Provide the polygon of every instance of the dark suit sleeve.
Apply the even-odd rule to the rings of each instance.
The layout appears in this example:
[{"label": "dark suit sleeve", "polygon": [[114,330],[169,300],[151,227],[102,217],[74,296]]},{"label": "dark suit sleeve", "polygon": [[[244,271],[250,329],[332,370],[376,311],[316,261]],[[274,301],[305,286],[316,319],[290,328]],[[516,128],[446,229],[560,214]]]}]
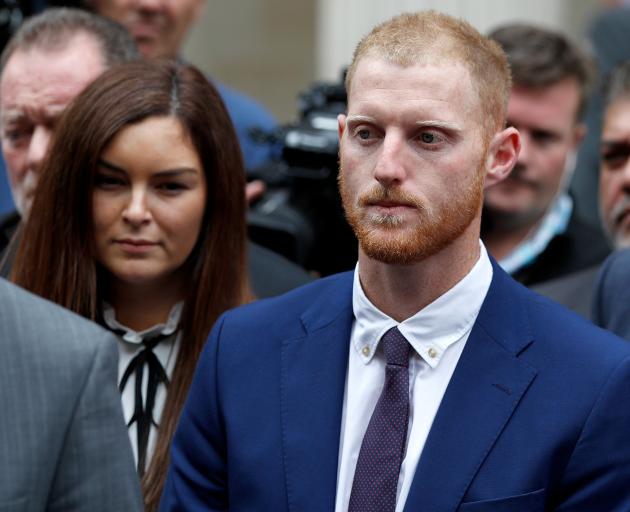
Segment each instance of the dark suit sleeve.
[{"label": "dark suit sleeve", "polygon": [[602,265],[597,278],[593,294],[591,318],[595,324],[606,329],[606,319],[608,306],[606,298],[607,294],[607,288],[611,285],[607,282],[609,281],[610,270],[613,261],[617,253],[613,253]]},{"label": "dark suit sleeve", "polygon": [[221,418],[218,391],[217,363],[219,348],[219,341],[225,317],[221,317],[214,328],[199,361],[196,371],[171,449],[171,462],[159,511],[228,511],[227,470],[224,429]]},{"label": "dark suit sleeve", "polygon": [[604,510],[611,512],[630,510],[630,407],[630,358],[626,358],[615,370],[604,385],[585,423],[564,474],[562,487],[567,492],[553,508],[559,512],[570,512]]},{"label": "dark suit sleeve", "polygon": [[[63,512],[74,511],[132,512],[143,510],[138,478],[134,468],[132,453],[122,414],[120,398],[117,387],[117,351],[116,340],[110,335],[103,332],[93,352],[93,359],[87,362],[82,381],[75,382],[79,392],[73,415],[66,435],[47,510]],[[95,331],[86,331],[93,336]]]},{"label": "dark suit sleeve", "polygon": [[592,316],[593,322],[602,327],[609,330],[622,337],[630,339],[630,250],[624,250],[613,253],[605,262],[599,275],[595,289]]}]

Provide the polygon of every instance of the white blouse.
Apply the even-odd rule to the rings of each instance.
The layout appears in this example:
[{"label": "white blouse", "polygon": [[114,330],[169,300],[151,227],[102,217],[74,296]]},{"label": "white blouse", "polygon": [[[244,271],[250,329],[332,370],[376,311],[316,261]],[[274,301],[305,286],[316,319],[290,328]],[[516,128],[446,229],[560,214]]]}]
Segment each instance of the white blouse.
[{"label": "white blouse", "polygon": [[[183,308],[183,302],[179,302],[172,307],[166,323],[156,325],[148,329],[138,332],[125,326],[116,320],[114,308],[104,303],[103,320],[106,326],[116,333],[119,341],[119,367],[118,376],[119,386],[126,370],[136,356],[144,349],[143,340],[160,335],[166,336],[152,350],[165,371],[170,382],[181,342],[181,331],[177,329]],[[138,462],[138,448],[136,422],[131,422],[136,407],[135,400],[135,372],[132,371],[121,393],[122,407],[136,463]],[[165,402],[167,389],[164,383],[160,383],[157,388],[152,416],[156,424],[151,425],[146,455],[146,466],[148,466],[155,448],[157,430]],[[148,382],[148,365],[145,364],[142,370],[142,407],[146,405]]]}]

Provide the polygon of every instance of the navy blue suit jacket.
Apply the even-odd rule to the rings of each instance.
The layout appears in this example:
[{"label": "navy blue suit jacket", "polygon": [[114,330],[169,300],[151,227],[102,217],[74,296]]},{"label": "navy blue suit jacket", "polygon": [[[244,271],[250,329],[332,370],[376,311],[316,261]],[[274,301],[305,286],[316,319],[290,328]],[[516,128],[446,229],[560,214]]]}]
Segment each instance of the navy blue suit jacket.
[{"label": "navy blue suit jacket", "polygon": [[[531,510],[594,511],[630,511],[630,345],[516,283],[495,265],[491,286],[439,409],[420,458],[404,511],[527,511]],[[184,510],[281,511],[334,511],[341,419],[352,321],[352,272],[320,280],[278,298],[262,301],[228,312],[218,321],[201,358],[173,445],[171,463],[161,507],[162,511]]]}]

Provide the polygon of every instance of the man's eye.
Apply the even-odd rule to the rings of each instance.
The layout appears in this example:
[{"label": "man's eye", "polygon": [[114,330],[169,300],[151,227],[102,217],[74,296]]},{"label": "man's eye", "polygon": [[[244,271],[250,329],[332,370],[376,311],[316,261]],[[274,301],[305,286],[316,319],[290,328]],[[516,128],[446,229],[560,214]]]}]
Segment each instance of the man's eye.
[{"label": "man's eye", "polygon": [[605,144],[602,153],[602,163],[609,169],[618,169],[625,165],[630,155],[630,145],[622,142],[618,143],[610,144]]},{"label": "man's eye", "polygon": [[425,131],[419,134],[419,140],[424,144],[433,145],[439,143],[443,141],[443,137],[439,134],[435,132],[431,131]]},{"label": "man's eye", "polygon": [[628,158],[629,154],[626,152],[619,152],[615,151],[615,152],[604,153],[602,156],[602,160],[607,167],[611,169],[615,169],[620,167],[624,165]]},{"label": "man's eye", "polygon": [[363,140],[367,140],[371,137],[371,133],[369,129],[365,128],[364,128],[357,130],[356,134],[359,138]]},{"label": "man's eye", "polygon": [[531,135],[533,141],[540,145],[545,145],[550,144],[559,140],[561,138],[551,132],[534,130]]}]

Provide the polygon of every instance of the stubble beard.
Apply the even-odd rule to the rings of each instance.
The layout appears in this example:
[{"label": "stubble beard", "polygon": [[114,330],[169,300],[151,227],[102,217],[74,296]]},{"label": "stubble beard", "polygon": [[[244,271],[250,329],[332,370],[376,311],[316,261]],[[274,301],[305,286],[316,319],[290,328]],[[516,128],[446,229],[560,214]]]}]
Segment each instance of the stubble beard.
[{"label": "stubble beard", "polygon": [[[426,204],[416,196],[404,192],[397,188],[388,188],[376,183],[372,188],[355,199],[348,189],[343,170],[339,172],[339,188],[346,217],[354,232],[364,253],[370,258],[387,264],[398,265],[408,265],[419,262],[440,252],[462,235],[479,213],[483,199],[483,190],[485,153],[475,170],[475,174],[463,190],[453,191],[453,198],[447,205],[438,209]],[[382,214],[367,211],[367,205],[382,201],[391,201],[411,207],[416,217],[411,221],[400,215]]]},{"label": "stubble beard", "polygon": [[630,247],[630,232],[626,231],[623,226],[619,225],[625,213],[630,207],[630,195],[624,194],[613,206],[607,216],[600,205],[600,216],[603,220],[602,224],[604,228],[604,232],[610,245],[616,250]]}]

